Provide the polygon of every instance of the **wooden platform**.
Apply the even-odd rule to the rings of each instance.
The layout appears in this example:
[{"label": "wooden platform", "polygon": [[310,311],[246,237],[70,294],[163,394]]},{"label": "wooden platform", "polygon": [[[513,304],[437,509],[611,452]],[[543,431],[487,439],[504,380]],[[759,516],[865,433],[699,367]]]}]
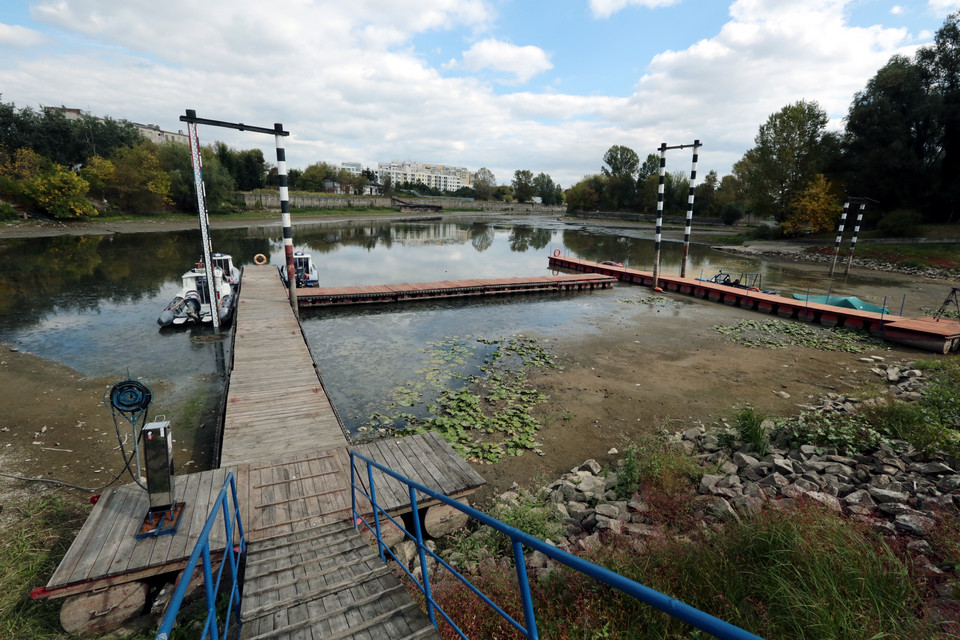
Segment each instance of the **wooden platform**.
[{"label": "wooden platform", "polygon": [[298,321],[290,309],[286,290],[274,266],[248,266],[244,268],[236,319],[233,366],[227,391],[220,464],[225,465],[275,458],[297,451],[334,448],[346,445],[347,437],[326,394]]},{"label": "wooden platform", "polygon": [[[351,522],[350,468],[348,448],[344,446],[333,449],[313,451],[175,477],[175,500],[187,503],[178,534],[137,540],[135,534],[149,508],[148,495],[134,483],[105,491],[48,583],[44,597],[61,597],[183,569],[228,471],[236,476],[241,517],[249,543],[270,541],[333,524]],[[470,493],[486,482],[434,432],[397,439],[390,439],[356,447],[357,451],[436,491],[456,498]],[[374,471],[380,505],[396,514],[409,509],[409,495],[393,481]],[[213,538],[216,549],[224,549],[223,531],[215,528]],[[369,493],[366,473],[357,476],[362,488]],[[433,501],[423,500],[422,505],[429,506]]]},{"label": "wooden platform", "polygon": [[599,274],[573,275],[483,279],[381,285],[298,289],[298,304],[303,307],[314,306],[335,306],[377,303],[393,303],[428,299],[485,296],[515,293],[528,293],[585,290],[610,287],[616,282],[616,278]]},{"label": "wooden platform", "polygon": [[[821,304],[704,281],[660,274],[659,286],[663,289],[787,318],[791,318],[806,322],[816,322],[828,327],[841,326],[867,330],[873,335],[889,341],[943,354],[960,351],[960,322],[941,319],[938,323],[930,318],[910,318]],[[549,264],[553,267],[606,275],[631,283],[653,286],[653,276],[651,272],[604,264],[570,257],[550,256]]]}]

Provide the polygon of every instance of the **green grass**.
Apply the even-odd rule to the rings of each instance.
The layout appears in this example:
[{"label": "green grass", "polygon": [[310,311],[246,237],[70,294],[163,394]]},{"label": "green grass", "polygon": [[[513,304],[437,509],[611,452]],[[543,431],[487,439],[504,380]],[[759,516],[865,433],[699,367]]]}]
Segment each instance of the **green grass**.
[{"label": "green grass", "polygon": [[59,615],[61,600],[32,600],[29,594],[32,589],[44,586],[58,565],[86,517],[86,510],[76,503],[80,500],[67,501],[57,498],[34,498],[23,504],[9,503],[4,505],[5,510],[12,510],[16,512],[13,522],[0,531],[0,639],[61,639],[69,637],[60,626]]},{"label": "green grass", "polygon": [[750,445],[751,449],[760,457],[764,456],[769,452],[770,446],[770,442],[769,437],[762,425],[765,419],[765,416],[756,412],[752,407],[743,407],[737,410],[737,419],[736,428],[739,439],[742,443]]},{"label": "green grass", "polygon": [[[803,505],[787,517],[781,511],[772,509],[693,541],[670,538],[650,539],[641,553],[628,538],[612,538],[605,545],[581,554],[587,559],[731,623],[767,638],[840,638],[855,640],[888,637],[935,638],[934,632],[915,617],[923,598],[908,564],[901,560],[878,534],[813,505]],[[563,566],[542,579],[531,582],[541,639],[565,640],[612,637],[644,639],[709,637],[653,608]],[[446,576],[432,580],[434,595],[470,637],[517,637],[504,622],[461,585]],[[523,620],[512,567],[491,557],[481,569],[474,584],[517,619]],[[453,638],[451,630],[442,624],[442,637]]]}]

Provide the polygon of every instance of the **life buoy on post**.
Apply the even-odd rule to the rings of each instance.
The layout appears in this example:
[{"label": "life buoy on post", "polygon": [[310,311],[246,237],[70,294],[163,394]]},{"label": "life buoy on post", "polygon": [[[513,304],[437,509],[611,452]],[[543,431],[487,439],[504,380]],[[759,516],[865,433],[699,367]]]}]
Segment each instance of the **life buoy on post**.
[{"label": "life buoy on post", "polygon": [[556,249],[553,254],[555,256],[553,257],[558,257],[561,255],[561,251],[560,249]]},{"label": "life buoy on post", "polygon": [[254,256],[254,260],[255,264],[259,265],[263,265],[267,263],[267,257],[263,254],[257,254]]}]

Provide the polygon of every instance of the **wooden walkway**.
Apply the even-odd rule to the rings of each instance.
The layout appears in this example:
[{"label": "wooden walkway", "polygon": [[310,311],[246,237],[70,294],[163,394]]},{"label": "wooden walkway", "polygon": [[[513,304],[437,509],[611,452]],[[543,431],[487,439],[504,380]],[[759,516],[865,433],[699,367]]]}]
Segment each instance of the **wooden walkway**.
[{"label": "wooden walkway", "polygon": [[[871,334],[886,340],[924,350],[945,354],[960,351],[960,322],[942,319],[938,323],[930,318],[908,318],[891,314],[883,314],[816,303],[688,278],[659,275],[659,286],[663,289],[787,318],[792,318],[807,322],[816,322],[829,327],[840,326],[868,330]],[[653,273],[568,257],[550,256],[549,263],[553,267],[606,275],[631,283],[653,286]]]},{"label": "wooden walkway", "polygon": [[[248,544],[242,606],[243,638],[312,638],[330,640],[386,638],[440,638],[436,631],[371,546],[352,526],[349,443],[322,384],[275,267],[246,267],[235,326],[234,364],[227,392],[221,469],[175,476],[174,500],[186,502],[178,534],[137,540],[135,534],[150,506],[147,494],[134,484],[105,490],[46,587],[32,594],[38,598],[65,598],[75,618],[77,610],[90,619],[76,624],[95,624],[103,611],[101,594],[115,593],[136,612],[143,607],[130,605],[125,588],[138,585],[141,600],[146,597],[145,579],[183,570],[229,470],[235,474],[240,512]],[[356,450],[421,484],[452,497],[464,496],[485,482],[438,434],[429,433],[357,446]],[[408,491],[376,471],[379,504],[395,515],[410,510]],[[221,553],[226,544],[221,526],[213,529],[213,547]],[[365,468],[356,480],[369,493]],[[357,509],[370,512],[361,495]],[[432,502],[422,498],[419,506],[428,507]]]},{"label": "wooden walkway", "polygon": [[291,311],[286,290],[274,266],[247,266],[244,270],[236,318],[233,364],[227,395],[220,460],[221,466],[285,456],[292,451],[335,448],[346,445],[347,439],[339,420],[324,390],[320,377],[297,319]]},{"label": "wooden walkway", "polygon": [[470,297],[506,294],[590,290],[610,287],[616,282],[616,278],[599,274],[573,275],[480,279],[382,285],[339,287],[329,287],[298,289],[298,304],[303,307],[365,304],[374,303],[392,303],[441,298]]}]

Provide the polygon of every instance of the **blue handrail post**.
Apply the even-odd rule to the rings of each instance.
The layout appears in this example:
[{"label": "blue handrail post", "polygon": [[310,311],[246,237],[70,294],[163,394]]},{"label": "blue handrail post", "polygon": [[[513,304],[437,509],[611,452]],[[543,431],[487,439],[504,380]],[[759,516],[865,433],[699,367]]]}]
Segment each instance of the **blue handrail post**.
[{"label": "blue handrail post", "polygon": [[212,571],[209,542],[204,544],[202,551],[202,563],[204,575],[204,585],[206,597],[207,609],[207,615],[206,626],[210,634],[211,640],[218,640],[218,627],[215,606],[215,596],[214,587],[212,579]]},{"label": "blue handrail post", "polygon": [[526,635],[528,640],[538,640],[538,633],[529,584],[522,544],[519,540],[515,539],[511,536],[512,545],[519,587],[521,596],[525,619],[526,629]]},{"label": "blue handrail post", "polygon": [[426,560],[423,539],[419,517],[416,494],[416,490],[412,485],[409,489],[411,504],[412,519],[413,519],[422,577],[424,595],[426,600],[429,620],[437,628],[437,624],[431,592],[429,576]]},{"label": "blue handrail post", "polygon": [[367,463],[371,505],[372,505],[379,555],[382,562],[386,561],[385,559],[381,531],[379,516],[379,507],[376,500],[376,494],[373,475],[373,466]]},{"label": "blue handrail post", "polygon": [[356,530],[359,530],[360,524],[359,518],[357,517],[356,502],[356,477],[355,460],[352,450],[350,453],[350,467],[351,489],[351,516]]}]

